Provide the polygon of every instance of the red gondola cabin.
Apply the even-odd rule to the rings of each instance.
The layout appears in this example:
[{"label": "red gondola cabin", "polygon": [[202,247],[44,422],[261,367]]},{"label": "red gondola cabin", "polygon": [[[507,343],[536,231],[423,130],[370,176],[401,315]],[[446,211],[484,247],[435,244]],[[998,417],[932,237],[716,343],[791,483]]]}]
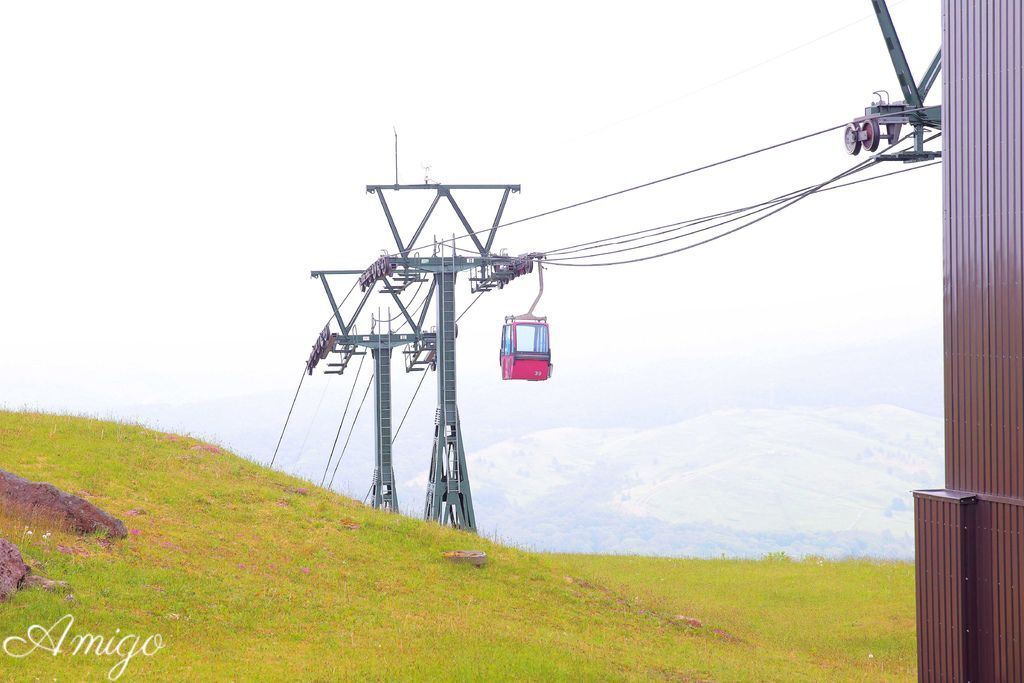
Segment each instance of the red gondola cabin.
[{"label": "red gondola cabin", "polygon": [[549,336],[549,328],[544,318],[522,320],[514,318],[507,318],[503,329],[500,356],[503,380],[515,380],[542,381],[550,378],[552,370]]}]

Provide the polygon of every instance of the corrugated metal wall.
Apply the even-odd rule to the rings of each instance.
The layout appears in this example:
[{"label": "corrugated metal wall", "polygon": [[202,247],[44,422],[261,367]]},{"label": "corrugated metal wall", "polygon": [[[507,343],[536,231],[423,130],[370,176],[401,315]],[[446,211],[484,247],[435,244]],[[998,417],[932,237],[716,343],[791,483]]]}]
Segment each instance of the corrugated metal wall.
[{"label": "corrugated metal wall", "polygon": [[970,513],[975,507],[973,498],[961,498],[951,494],[918,492],[915,496],[916,581],[918,594],[917,617],[920,632],[918,662],[921,681],[942,680],[963,682],[968,680],[968,654],[970,650],[968,639],[971,629],[969,607],[973,597],[968,584]]},{"label": "corrugated metal wall", "polygon": [[915,492],[915,523],[919,678],[923,681],[1024,681],[1024,596],[1020,593],[1024,580],[1024,507],[1017,502],[986,500],[965,492],[942,490]]},{"label": "corrugated metal wall", "polygon": [[972,532],[975,537],[973,552],[975,590],[977,676],[972,680],[985,681],[1024,681],[1024,649],[1022,639],[1024,624],[1021,592],[1021,575],[1024,553],[1021,532],[1024,527],[1024,508],[1019,504],[1009,504],[982,500],[977,507]]},{"label": "corrugated metal wall", "polygon": [[945,359],[947,459],[946,466],[947,488],[1024,498],[1024,464],[1021,459],[1024,406],[1022,367],[1024,313],[1021,212],[1024,123],[1022,116],[1022,10],[1020,0],[945,0],[943,60],[944,97],[943,102],[945,245]]},{"label": "corrugated metal wall", "polygon": [[922,681],[1024,681],[1024,439],[1024,161],[1024,10],[1022,0],[943,0],[943,122],[944,174],[946,491],[917,493],[915,500],[919,663]]}]

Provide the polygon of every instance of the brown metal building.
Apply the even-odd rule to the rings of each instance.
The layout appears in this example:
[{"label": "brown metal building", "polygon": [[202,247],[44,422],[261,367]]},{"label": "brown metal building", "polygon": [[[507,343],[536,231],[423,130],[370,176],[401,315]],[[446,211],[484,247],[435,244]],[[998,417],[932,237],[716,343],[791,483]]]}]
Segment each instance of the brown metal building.
[{"label": "brown metal building", "polygon": [[918,648],[919,678],[923,681],[1024,681],[1024,447],[1024,126],[1024,0],[943,0],[943,22],[944,334],[946,490],[915,492]]}]

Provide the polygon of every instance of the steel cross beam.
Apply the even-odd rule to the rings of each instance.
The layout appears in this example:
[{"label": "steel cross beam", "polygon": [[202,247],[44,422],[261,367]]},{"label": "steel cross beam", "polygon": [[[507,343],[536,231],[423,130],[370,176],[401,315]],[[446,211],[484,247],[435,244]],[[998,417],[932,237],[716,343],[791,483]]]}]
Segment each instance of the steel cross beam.
[{"label": "steel cross beam", "polygon": [[383,291],[390,294],[415,335],[421,335],[421,328],[413,318],[399,297],[397,292],[386,276],[381,280],[385,289]]},{"label": "steel cross beam", "polygon": [[[403,256],[409,256],[441,198],[446,198],[482,257],[488,255],[493,244],[497,226],[499,225],[510,193],[521,191],[520,185],[453,184],[427,183],[420,184],[366,185],[366,192],[377,195],[399,253]],[[408,243],[404,243],[384,194],[385,190],[397,191],[406,190],[432,190],[436,193],[433,200]],[[452,190],[503,190],[503,195],[485,243],[481,242],[477,233],[469,222],[452,194]]]},{"label": "steel cross beam", "polygon": [[923,136],[922,127],[939,127],[941,123],[941,106],[924,107],[924,100],[937,78],[941,68],[941,48],[939,49],[919,83],[915,81],[887,6],[886,0],[872,0],[872,4],[906,104],[908,108],[919,110],[908,115],[914,124],[919,142]]},{"label": "steel cross beam", "polygon": [[923,100],[914,79],[899,39],[885,0],[871,0],[882,33],[906,103],[912,108],[921,108]]},{"label": "steel cross beam", "polygon": [[373,334],[365,334],[335,335],[336,349],[353,346],[363,347],[371,350],[381,348],[394,348],[415,342],[419,338],[417,334],[397,333],[375,333]]},{"label": "steel cross beam", "polygon": [[[372,286],[366,288],[356,309],[347,321],[343,317],[327,278],[328,275],[361,275],[366,271],[358,270],[322,270],[318,271],[311,271],[311,277],[321,280],[336,320],[341,331],[341,337],[349,337],[352,333],[352,327],[367,302],[372,291]],[[415,335],[420,335],[422,331],[422,325],[426,312],[425,308],[418,320],[414,320],[404,303],[400,300],[399,293],[386,275],[378,279],[382,284],[381,292],[389,294],[406,320]],[[433,288],[432,284],[428,293],[428,300]]]},{"label": "steel cross beam", "polygon": [[321,280],[336,320],[343,335],[349,335],[352,326],[368,300],[370,292],[369,290],[365,292],[360,302],[347,323],[344,319],[328,282],[327,275],[352,274],[359,274],[363,271],[311,271],[311,277]]},{"label": "steel cross beam", "polygon": [[941,47],[937,52],[918,85],[919,94],[922,102],[927,98],[927,96],[935,82],[941,69],[942,55]]}]

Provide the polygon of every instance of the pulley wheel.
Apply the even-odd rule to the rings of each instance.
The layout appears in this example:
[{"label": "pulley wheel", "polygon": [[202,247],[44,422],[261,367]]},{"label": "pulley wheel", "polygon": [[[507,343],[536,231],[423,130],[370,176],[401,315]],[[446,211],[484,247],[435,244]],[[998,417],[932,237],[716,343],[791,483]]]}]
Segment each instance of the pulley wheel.
[{"label": "pulley wheel", "polygon": [[859,131],[857,126],[851,123],[846,128],[844,132],[844,142],[847,152],[851,155],[857,155],[861,150],[861,143],[859,139]]},{"label": "pulley wheel", "polygon": [[863,147],[870,152],[875,152],[879,146],[881,138],[880,128],[876,119],[870,119],[862,123],[863,141]]}]

